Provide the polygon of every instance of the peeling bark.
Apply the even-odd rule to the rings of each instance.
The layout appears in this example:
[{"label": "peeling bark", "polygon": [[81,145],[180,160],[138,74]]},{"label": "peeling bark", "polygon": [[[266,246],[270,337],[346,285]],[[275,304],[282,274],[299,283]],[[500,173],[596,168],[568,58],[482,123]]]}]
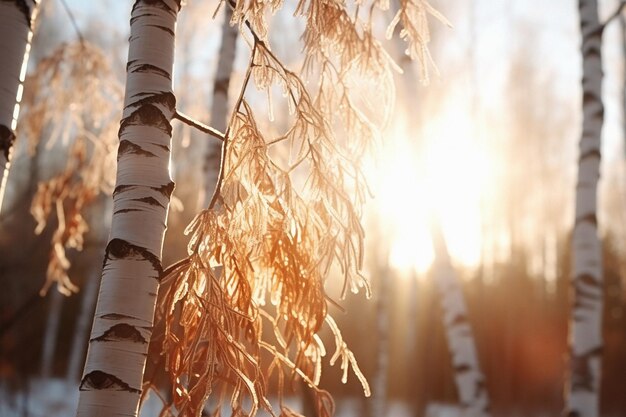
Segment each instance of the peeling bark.
[{"label": "peeling bark", "polygon": [[110,239],[105,251],[101,284],[83,378],[80,385],[80,394],[77,416],[82,417],[101,415],[112,416],[137,416],[148,345],[152,330],[157,291],[162,271],[161,254],[170,199],[174,187],[169,170],[172,127],[170,123],[175,113],[175,100],[171,84],[174,55],[174,33],[177,16],[181,6],[180,0],[137,0],[133,6],[124,110],[119,132],[120,146],[118,153],[117,182],[113,197],[113,214]]},{"label": "peeling bark", "polygon": [[583,126],[579,147],[578,176],[576,190],[575,220],[572,244],[573,263],[572,272],[572,301],[569,342],[570,357],[569,374],[565,390],[565,416],[590,417],[599,417],[599,399],[601,372],[603,294],[603,278],[601,248],[597,227],[597,187],[600,175],[601,147],[601,136],[604,118],[604,108],[602,100],[602,86],[603,74],[601,48],[602,44],[602,28],[599,21],[597,0],[579,0],[579,7],[582,38],[581,49],[583,66],[582,85]]},{"label": "peeling bark", "polygon": [[23,90],[23,86],[33,33],[32,28],[35,21],[40,0],[0,0],[0,53],[2,60],[0,67],[0,168],[1,172],[0,185],[0,210],[2,205],[15,137],[15,132]]},{"label": "peeling bark", "polygon": [[435,250],[434,279],[438,289],[444,317],[444,325],[457,387],[460,405],[464,410],[464,416],[471,417],[490,417],[490,403],[485,384],[485,377],[481,370],[471,325],[468,319],[467,309],[459,279],[452,265],[440,225],[436,220],[432,230],[433,246]]}]

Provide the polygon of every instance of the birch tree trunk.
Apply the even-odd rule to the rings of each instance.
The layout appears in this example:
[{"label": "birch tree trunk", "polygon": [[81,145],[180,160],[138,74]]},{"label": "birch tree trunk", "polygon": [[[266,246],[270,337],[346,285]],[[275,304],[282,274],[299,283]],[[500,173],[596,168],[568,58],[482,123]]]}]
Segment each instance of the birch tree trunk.
[{"label": "birch tree trunk", "polygon": [[33,33],[32,29],[35,21],[40,0],[0,0],[0,59],[1,63],[0,68],[0,168],[1,172],[0,185],[0,210],[2,206],[15,136],[15,132],[23,90],[23,83],[25,76]]},{"label": "birch tree trunk", "polygon": [[48,310],[46,320],[46,325],[44,334],[43,343],[41,370],[41,375],[45,380],[53,375],[53,367],[60,323],[61,319],[61,314],[64,302],[64,296],[60,291],[53,289],[50,295]]},{"label": "birch tree trunk", "polygon": [[601,151],[601,135],[604,111],[601,94],[603,74],[601,49],[602,37],[598,15],[598,7],[597,0],[579,0],[580,24],[582,39],[581,49],[583,66],[582,85],[583,126],[579,147],[578,177],[576,191],[576,202],[572,249],[573,262],[572,273],[573,302],[571,311],[569,343],[570,354],[569,373],[565,391],[565,415],[572,417],[597,417],[599,413],[599,395],[601,370],[603,289],[601,246],[598,236],[596,210]]},{"label": "birch tree trunk", "polygon": [[175,112],[175,98],[172,91],[172,75],[174,56],[174,34],[177,16],[181,6],[180,0],[136,0],[131,15],[131,29],[124,110],[119,133],[117,182],[113,195],[113,213],[110,239],[105,251],[102,279],[83,377],[81,381],[77,416],[82,417],[107,416],[136,416],[149,341],[151,335],[157,292],[162,271],[161,254],[171,193],[175,189],[169,173],[171,137],[171,120]]},{"label": "birch tree trunk", "polygon": [[439,292],[444,320],[444,326],[457,386],[460,404],[466,417],[488,417],[490,404],[485,384],[485,377],[481,370],[479,362],[472,330],[467,315],[467,310],[458,276],[452,266],[440,224],[438,220],[433,222],[432,231],[433,246],[435,250],[434,271],[434,279]]},{"label": "birch tree trunk", "polygon": [[[211,110],[211,125],[223,133],[227,129],[228,106],[228,93],[236,55],[236,47],[238,31],[238,27],[229,25],[232,17],[232,9],[226,4],[224,7],[225,14],[222,29],[222,38],[213,90],[213,96]],[[204,170],[206,183],[204,189],[205,195],[203,207],[208,207],[217,182],[221,156],[221,143],[213,141],[209,141],[206,153]]]},{"label": "birch tree trunk", "polygon": [[85,345],[89,335],[91,320],[93,318],[94,308],[96,302],[98,291],[98,286],[101,278],[99,269],[94,268],[89,274],[81,291],[82,295],[80,309],[75,329],[72,336],[72,342],[68,359],[67,378],[71,383],[75,383],[80,377],[80,368],[84,365]]},{"label": "birch tree trunk", "polygon": [[376,417],[387,416],[387,392],[390,348],[389,333],[390,319],[389,321],[390,275],[388,260],[388,255],[382,259],[383,265],[378,267],[377,287],[376,316],[377,330],[376,334],[378,343],[376,366],[371,399],[372,403],[371,416]]}]

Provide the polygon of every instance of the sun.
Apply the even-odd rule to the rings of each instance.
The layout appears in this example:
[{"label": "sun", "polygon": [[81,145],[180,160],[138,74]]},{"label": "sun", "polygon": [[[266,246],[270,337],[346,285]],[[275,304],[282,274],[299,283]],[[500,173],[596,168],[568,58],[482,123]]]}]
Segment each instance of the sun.
[{"label": "sun", "polygon": [[446,113],[430,121],[423,128],[420,138],[420,147],[416,143],[417,138],[408,138],[402,132],[408,131],[400,124],[395,126],[384,146],[376,166],[372,171],[374,194],[381,227],[385,232],[389,247],[389,262],[393,267],[403,270],[414,270],[419,273],[425,272],[433,262],[434,256],[430,233],[430,222],[435,218],[440,220],[449,251],[454,263],[462,267],[473,268],[479,264],[481,252],[481,196],[486,186],[489,160],[484,151],[472,141],[470,120],[462,112],[448,106]]}]

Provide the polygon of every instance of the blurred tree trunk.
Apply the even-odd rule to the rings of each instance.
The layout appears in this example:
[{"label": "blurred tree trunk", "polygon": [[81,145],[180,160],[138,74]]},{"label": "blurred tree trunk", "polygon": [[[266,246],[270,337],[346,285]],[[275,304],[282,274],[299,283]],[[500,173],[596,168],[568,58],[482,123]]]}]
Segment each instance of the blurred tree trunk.
[{"label": "blurred tree trunk", "polygon": [[53,375],[53,367],[61,317],[61,313],[63,308],[64,296],[60,291],[54,289],[50,295],[43,341],[43,347],[41,361],[41,375],[45,380]]},{"label": "blurred tree trunk", "polygon": [[93,268],[88,274],[86,281],[81,290],[82,295],[79,313],[77,320],[75,329],[72,336],[72,342],[68,359],[67,378],[72,384],[79,379],[81,369],[84,365],[85,351],[86,343],[89,337],[90,325],[93,317],[94,309],[96,303],[101,275],[101,271],[99,266]]},{"label": "blurred tree trunk", "polygon": [[468,417],[486,417],[490,415],[489,409],[490,405],[485,383],[485,378],[480,366],[472,330],[468,318],[464,296],[459,279],[452,266],[441,227],[437,219],[433,224],[432,229],[433,248],[435,252],[434,271],[433,278],[438,289],[444,318],[444,325],[454,373],[460,404],[465,411],[464,415]]},{"label": "blurred tree trunk", "polygon": [[1,174],[0,181],[0,210],[2,205],[14,142],[20,103],[23,90],[23,82],[25,77],[32,37],[32,29],[35,21],[40,0],[0,0],[0,53],[2,57],[2,64],[0,68],[0,166]]},{"label": "blurred tree trunk", "polygon": [[[232,15],[232,9],[225,4],[224,9],[225,14],[222,29],[222,38],[213,90],[213,97],[211,111],[211,123],[213,127],[222,132],[225,132],[227,127],[228,107],[228,94],[231,77],[233,71],[236,54],[236,47],[238,31],[238,27],[229,25]],[[208,206],[212,197],[217,182],[220,164],[222,148],[221,143],[213,140],[208,143],[205,161],[204,176],[206,181],[204,189],[205,194],[204,207]]]},{"label": "blurred tree trunk", "polygon": [[599,413],[599,395],[601,371],[603,290],[601,244],[598,236],[596,211],[597,203],[597,192],[601,155],[601,134],[604,116],[604,109],[601,95],[603,75],[601,47],[602,41],[602,27],[599,21],[597,0],[579,0],[580,26],[582,37],[581,49],[583,66],[582,85],[583,126],[579,147],[578,174],[576,194],[575,220],[572,245],[573,264],[572,269],[572,281],[573,295],[570,323],[569,347],[570,351],[569,376],[566,383],[565,394],[565,415],[573,417],[597,417]]},{"label": "blurred tree trunk", "polygon": [[391,278],[388,262],[389,256],[387,251],[382,259],[382,265],[378,265],[376,280],[377,284],[376,293],[376,328],[377,352],[375,372],[373,378],[372,396],[368,408],[368,415],[374,417],[385,416],[387,413],[387,391],[389,367],[389,353],[390,347],[389,328],[390,324],[389,315],[389,304],[390,288],[389,281]]},{"label": "blurred tree trunk", "polygon": [[141,392],[142,380],[150,337],[160,276],[162,272],[161,255],[171,193],[175,187],[170,177],[171,120],[175,114],[175,98],[172,91],[172,73],[174,57],[174,31],[181,4],[180,0],[137,0],[133,7],[130,21],[131,29],[124,110],[119,133],[120,144],[118,152],[117,184],[113,194],[113,212],[110,239],[105,251],[102,279],[80,393],[77,416],[84,417],[100,415],[113,416],[136,416]]}]

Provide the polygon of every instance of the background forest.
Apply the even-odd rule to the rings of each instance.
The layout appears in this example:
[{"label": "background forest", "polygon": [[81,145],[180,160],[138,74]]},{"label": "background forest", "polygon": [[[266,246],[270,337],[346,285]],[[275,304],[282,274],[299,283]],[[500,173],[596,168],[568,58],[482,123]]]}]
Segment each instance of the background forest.
[{"label": "background forest", "polygon": [[[459,275],[494,416],[556,416],[563,408],[563,388],[566,376],[572,234],[578,143],[582,123],[580,35],[576,3],[563,0],[473,0],[465,2],[439,0],[431,2],[453,25],[452,29],[434,20],[429,48],[438,71],[423,85],[419,66],[404,55],[405,45],[392,38],[385,45],[404,74],[394,74],[397,91],[393,116],[372,159],[366,163],[373,198],[367,202],[364,220],[366,238],[365,275],[372,282],[372,299],[350,293],[345,300],[329,307],[374,392],[366,399],[354,374],[343,385],[339,366],[324,365],[320,386],[334,395],[338,416],[411,416],[456,416],[458,397],[437,288],[429,223],[432,213],[439,219],[455,270]],[[77,43],[77,34],[61,1],[47,0],[42,5],[28,68],[30,76],[61,59],[103,68],[98,81],[107,86],[99,97],[89,91],[69,90],[65,99],[53,98],[50,93],[66,88],[26,81],[18,139],[0,219],[0,416],[71,415],[77,404],[77,385],[82,372],[112,210],[109,196],[97,195],[84,215],[90,227],[80,250],[68,249],[69,277],[80,290],[66,297],[53,286],[44,298],[38,295],[46,280],[58,224],[54,215],[44,224],[31,207],[39,184],[65,171],[68,154],[79,153],[67,106],[114,143],[121,112],[131,2],[67,0],[82,39],[105,52],[89,61],[66,45]],[[613,20],[604,33],[605,105],[598,221],[604,264],[604,341],[601,400],[601,416],[626,416],[626,153],[626,15]],[[211,19],[217,2],[189,0],[178,20],[174,84],[180,109],[209,122],[224,10]],[[172,170],[176,186],[168,219],[163,264],[168,265],[185,256],[188,238],[182,232],[205,202],[202,177],[209,138],[188,126],[175,122]],[[294,5],[287,4],[271,21],[270,45],[287,66],[300,66],[302,57],[298,36],[302,22],[292,17]],[[232,103],[242,82],[249,53],[240,37],[228,96]],[[267,131],[288,124],[286,107],[275,103],[273,114],[257,121]],[[44,110],[34,104],[47,103],[54,116],[36,133],[24,120]],[[251,93],[251,107],[267,109],[267,95]],[[600,1],[600,17],[607,17],[620,2]],[[106,109],[98,118],[84,117],[96,100]],[[331,278],[326,285],[337,300],[342,286]],[[98,175],[107,176],[115,161],[109,159]],[[291,401],[306,404],[297,385]],[[150,415],[150,401],[141,415]]]}]

